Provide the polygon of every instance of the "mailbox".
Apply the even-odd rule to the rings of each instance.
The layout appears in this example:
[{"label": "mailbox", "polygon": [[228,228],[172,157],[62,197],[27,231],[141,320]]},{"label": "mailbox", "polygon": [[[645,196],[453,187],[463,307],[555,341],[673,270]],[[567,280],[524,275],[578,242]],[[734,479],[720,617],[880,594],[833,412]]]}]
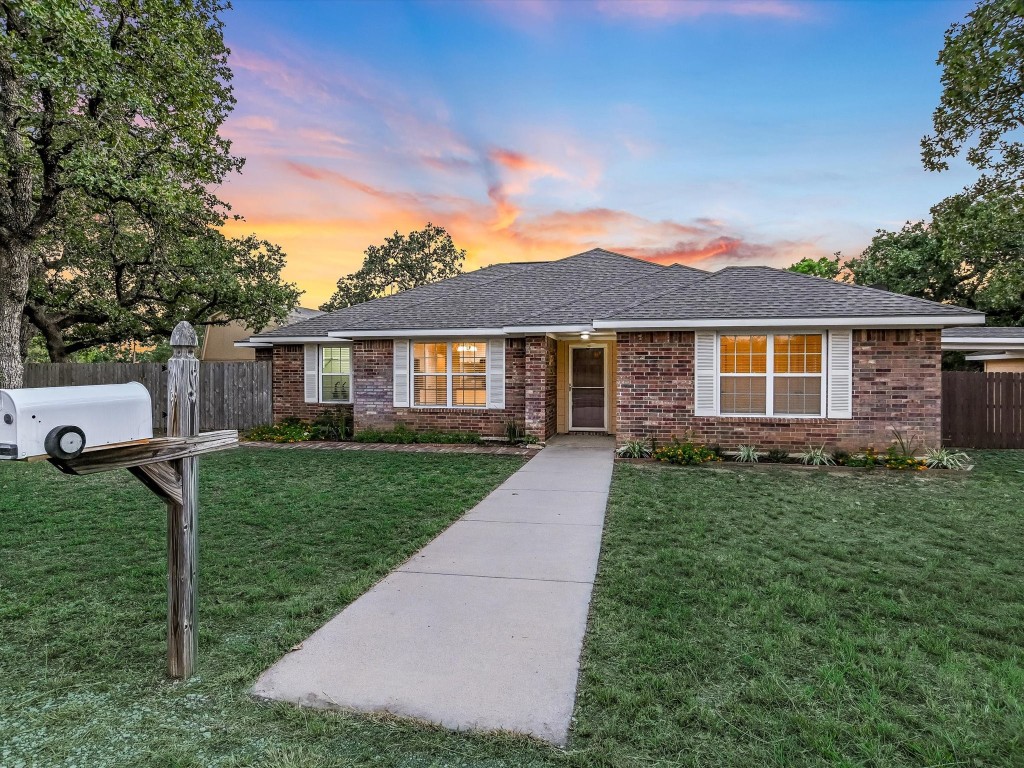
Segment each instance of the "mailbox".
[{"label": "mailbox", "polygon": [[122,384],[0,390],[0,460],[18,460],[41,456],[71,460],[87,449],[147,440],[153,437],[151,399],[148,390],[140,382]]}]

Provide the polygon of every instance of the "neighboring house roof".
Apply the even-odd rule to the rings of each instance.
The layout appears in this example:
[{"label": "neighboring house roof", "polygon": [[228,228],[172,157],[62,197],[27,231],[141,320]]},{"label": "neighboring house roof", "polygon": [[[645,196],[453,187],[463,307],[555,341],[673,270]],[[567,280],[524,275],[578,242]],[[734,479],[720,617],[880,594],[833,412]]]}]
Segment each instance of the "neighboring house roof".
[{"label": "neighboring house roof", "polygon": [[[974,326],[944,328],[942,334],[942,346],[945,351],[971,351],[985,353],[1019,352],[1024,351],[1024,327]],[[987,359],[984,357],[972,357],[971,359]]]},{"label": "neighboring house roof", "polygon": [[[215,325],[207,327],[203,335],[203,341],[199,359],[210,361],[230,361],[254,359],[254,351],[237,347],[237,342],[244,342],[256,332],[242,321],[233,321],[223,325]],[[294,324],[322,314],[319,310],[300,307],[295,307],[287,316],[282,325]],[[263,333],[270,332],[278,326],[274,322]]]},{"label": "neighboring house roof", "polygon": [[500,264],[329,313],[254,336],[254,343],[334,337],[377,335],[401,331],[485,330],[512,333],[534,328],[570,330],[576,327],[683,327],[689,324],[753,321],[786,318],[808,320],[892,318],[932,325],[984,322],[983,313],[861,286],[856,286],[767,267],[731,267],[711,273],[683,265],[663,266],[597,248],[556,261]]}]

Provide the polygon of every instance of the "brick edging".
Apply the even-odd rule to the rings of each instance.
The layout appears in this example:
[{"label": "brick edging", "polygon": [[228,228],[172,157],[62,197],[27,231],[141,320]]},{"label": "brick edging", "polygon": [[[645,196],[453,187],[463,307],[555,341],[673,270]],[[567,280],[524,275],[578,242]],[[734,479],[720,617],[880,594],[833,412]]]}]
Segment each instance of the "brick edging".
[{"label": "brick edging", "polygon": [[499,446],[456,444],[398,444],[318,441],[300,441],[292,443],[280,443],[261,441],[242,441],[238,444],[243,447],[291,450],[296,449],[330,451],[363,451],[425,453],[467,454],[517,456],[531,456],[536,454],[539,450],[514,446]]}]

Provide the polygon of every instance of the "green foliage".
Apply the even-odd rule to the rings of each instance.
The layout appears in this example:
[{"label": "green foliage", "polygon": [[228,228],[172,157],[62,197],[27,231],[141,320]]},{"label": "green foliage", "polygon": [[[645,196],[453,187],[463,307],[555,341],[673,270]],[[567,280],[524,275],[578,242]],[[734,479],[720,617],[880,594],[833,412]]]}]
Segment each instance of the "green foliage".
[{"label": "green foliage", "polygon": [[788,463],[790,460],[789,452],[783,449],[777,448],[773,448],[765,452],[764,457],[765,460],[772,463]]},{"label": "green foliage", "polygon": [[351,439],[352,425],[347,413],[340,409],[325,411],[315,418],[311,425],[311,439],[336,442]]},{"label": "green foliage", "polygon": [[922,139],[922,159],[926,168],[935,171],[948,170],[948,160],[964,152],[967,162],[984,173],[975,186],[975,193],[988,194],[995,190],[1019,191],[1024,180],[1024,144],[1021,140],[1021,117],[1024,107],[1024,5],[1019,0],[983,0],[970,12],[964,22],[953,24],[948,30],[937,62],[943,69],[941,101],[933,114],[933,134]]},{"label": "green foliage", "polygon": [[851,455],[847,450],[837,449],[831,453],[831,457],[834,464],[842,466],[847,464]]},{"label": "green foliage", "polygon": [[679,465],[695,465],[707,462],[722,460],[707,446],[701,445],[688,440],[684,442],[674,437],[669,444],[658,448],[654,451],[653,456],[658,461]]},{"label": "green foliage", "polygon": [[464,432],[433,430],[414,431],[404,424],[399,424],[391,429],[365,429],[355,433],[353,438],[356,442],[402,444],[482,444],[483,440],[477,432]]},{"label": "green foliage", "polygon": [[969,468],[971,459],[966,453],[952,449],[939,447],[930,449],[926,452],[925,463],[929,469],[939,469],[962,470]]},{"label": "green foliage", "polygon": [[809,257],[804,258],[790,266],[788,270],[794,272],[826,279],[835,280],[839,275],[842,268],[840,264],[840,254],[836,253],[833,257],[822,257],[816,260]]},{"label": "green foliage", "polygon": [[337,289],[330,299],[319,308],[324,311],[331,311],[402,291],[453,277],[461,273],[466,254],[466,250],[457,248],[445,229],[428,222],[424,229],[403,235],[397,231],[380,246],[372,245],[366,249],[364,263],[358,271],[338,280]]},{"label": "green foliage", "polygon": [[[114,215],[147,244],[174,245],[174,232],[194,233],[223,223],[228,211],[212,190],[243,164],[218,131],[234,105],[221,14],[226,6],[217,0],[156,1],[143,4],[104,0],[83,3],[27,1],[6,4],[0,32],[0,190],[4,226],[0,228],[0,278],[10,289],[0,290],[0,362],[10,362],[20,351],[15,335],[32,281],[66,258],[72,271],[92,267],[79,248],[65,256],[54,232],[89,232],[105,226],[91,216]],[[106,315],[103,299],[112,295],[103,280],[118,268],[129,272],[142,266],[138,257],[97,274],[83,275],[81,285],[101,285],[102,291],[90,308]],[[86,315],[73,320],[84,325],[108,326],[97,343],[122,340],[116,319]],[[188,265],[200,269],[204,257],[218,260],[201,241],[176,274],[185,281],[178,291],[190,289]],[[138,312],[146,311],[145,301],[164,302],[168,297],[148,292],[153,282],[147,282]],[[54,321],[67,309],[77,312],[84,297],[44,314]],[[168,274],[162,285],[172,292],[175,279]],[[37,317],[31,321],[45,332],[47,323]],[[167,237],[157,237],[149,228],[163,228]],[[20,364],[7,368],[17,377]]]},{"label": "green foliage", "polygon": [[638,459],[651,457],[654,451],[650,442],[645,440],[628,440],[616,449],[616,454],[620,457]]},{"label": "green foliage", "polygon": [[1024,325],[1024,201],[1020,197],[996,196],[978,199],[962,193],[947,199],[932,208],[932,222],[908,222],[898,233],[880,230],[862,254],[847,261],[848,280],[863,285],[883,284],[890,290],[934,301],[953,304],[986,312],[991,325]]},{"label": "green foliage", "polygon": [[276,424],[258,426],[248,431],[245,436],[250,441],[281,443],[292,443],[313,440],[313,430],[311,424],[294,418],[287,418]]},{"label": "green foliage", "polygon": [[820,446],[810,446],[798,456],[799,460],[802,464],[814,466],[820,466],[835,465],[835,461],[827,450],[824,445]]},{"label": "green foliage", "polygon": [[739,445],[737,448],[737,452],[734,458],[736,462],[749,463],[757,463],[762,455],[754,445]]},{"label": "green foliage", "polygon": [[884,465],[884,457],[879,455],[874,448],[868,447],[864,451],[853,454],[846,459],[846,466],[867,468],[870,469],[875,467]]}]

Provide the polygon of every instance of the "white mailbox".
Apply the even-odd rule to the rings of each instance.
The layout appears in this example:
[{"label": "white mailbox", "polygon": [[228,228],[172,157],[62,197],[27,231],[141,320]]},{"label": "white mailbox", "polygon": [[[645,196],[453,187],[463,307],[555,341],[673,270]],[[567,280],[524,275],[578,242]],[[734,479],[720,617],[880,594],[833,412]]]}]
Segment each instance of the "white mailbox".
[{"label": "white mailbox", "polygon": [[153,437],[151,399],[148,390],[140,382],[122,384],[0,390],[0,459],[15,460],[44,456],[62,459],[73,459],[87,449],[146,440]]}]

